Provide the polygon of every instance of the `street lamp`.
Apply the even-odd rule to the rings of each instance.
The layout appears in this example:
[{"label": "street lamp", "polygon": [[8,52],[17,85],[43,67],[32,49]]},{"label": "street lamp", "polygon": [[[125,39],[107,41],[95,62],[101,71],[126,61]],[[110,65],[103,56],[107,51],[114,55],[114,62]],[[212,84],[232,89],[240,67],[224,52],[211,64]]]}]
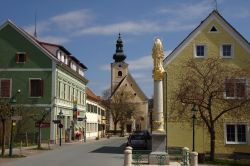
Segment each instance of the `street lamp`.
[{"label": "street lamp", "polygon": [[84,123],[85,126],[84,131],[84,142],[86,142],[86,134],[87,130],[86,126],[87,122],[87,117],[85,113],[84,121],[85,125]]},{"label": "street lamp", "polygon": [[12,117],[14,114],[14,109],[13,105],[16,104],[17,100],[16,99],[17,93],[18,95],[21,91],[19,88],[16,93],[14,93],[16,94],[12,96],[9,102],[11,105],[11,133],[10,138],[9,153],[9,157],[13,156],[12,155],[13,139],[13,134],[14,122],[15,122],[12,118]]},{"label": "street lamp", "polygon": [[192,123],[193,127],[193,144],[192,151],[195,151],[195,122],[196,116],[195,115],[198,110],[197,105],[195,104],[193,104],[193,106],[191,110],[192,112],[192,121],[193,125]]},{"label": "street lamp", "polygon": [[63,125],[61,121],[62,117],[63,119],[63,113],[61,109],[59,113],[59,118],[60,122],[59,125],[59,131],[60,129],[59,133],[60,131],[59,136],[59,146],[61,146],[62,140],[62,131]]}]

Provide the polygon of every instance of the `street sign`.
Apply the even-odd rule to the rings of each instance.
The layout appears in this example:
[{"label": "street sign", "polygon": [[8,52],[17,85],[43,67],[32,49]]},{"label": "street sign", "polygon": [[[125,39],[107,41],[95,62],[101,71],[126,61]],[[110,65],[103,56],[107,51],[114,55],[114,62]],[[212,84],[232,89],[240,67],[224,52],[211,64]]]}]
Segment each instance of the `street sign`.
[{"label": "street sign", "polygon": [[85,119],[83,118],[77,118],[77,121],[83,121]]},{"label": "street sign", "polygon": [[56,123],[54,124],[58,124],[62,121],[58,120],[52,120],[52,122]]},{"label": "street sign", "polygon": [[63,128],[63,124],[60,123],[58,127],[61,128]]},{"label": "street sign", "polygon": [[22,120],[22,116],[11,116],[11,120],[13,120],[17,121]]},{"label": "street sign", "polygon": [[37,121],[35,124],[35,127],[40,128],[49,128],[50,127],[50,123],[48,123],[44,122],[39,124]]}]

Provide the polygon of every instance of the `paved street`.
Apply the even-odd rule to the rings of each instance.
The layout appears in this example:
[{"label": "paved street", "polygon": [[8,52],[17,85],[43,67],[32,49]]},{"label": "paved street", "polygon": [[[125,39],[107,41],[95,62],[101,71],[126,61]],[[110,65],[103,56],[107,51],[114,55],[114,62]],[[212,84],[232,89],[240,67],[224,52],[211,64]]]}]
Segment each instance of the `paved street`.
[{"label": "paved street", "polygon": [[119,166],[123,165],[123,152],[125,147],[126,137],[124,138],[115,137],[113,138],[97,141],[93,141],[85,143],[70,144],[66,144],[62,147],[55,150],[53,150],[19,159],[6,163],[1,163],[1,166],[101,166]]}]

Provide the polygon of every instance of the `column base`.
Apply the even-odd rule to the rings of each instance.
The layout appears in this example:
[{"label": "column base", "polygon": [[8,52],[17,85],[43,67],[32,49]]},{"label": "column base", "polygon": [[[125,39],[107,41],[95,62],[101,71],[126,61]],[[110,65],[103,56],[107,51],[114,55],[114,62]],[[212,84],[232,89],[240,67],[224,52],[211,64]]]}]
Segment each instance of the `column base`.
[{"label": "column base", "polygon": [[152,136],[152,152],[165,152],[166,150],[166,134],[165,132],[161,132],[153,131]]},{"label": "column base", "polygon": [[169,155],[165,152],[152,152],[151,154],[150,152],[149,159],[149,165],[169,165],[170,163]]}]

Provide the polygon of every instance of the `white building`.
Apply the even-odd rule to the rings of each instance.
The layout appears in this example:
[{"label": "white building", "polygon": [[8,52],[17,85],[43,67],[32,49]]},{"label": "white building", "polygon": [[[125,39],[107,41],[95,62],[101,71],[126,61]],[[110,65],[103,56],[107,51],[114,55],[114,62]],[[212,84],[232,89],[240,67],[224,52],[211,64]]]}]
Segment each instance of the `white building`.
[{"label": "white building", "polygon": [[105,136],[106,124],[106,111],[105,107],[101,105],[101,100],[100,96],[96,96],[88,87],[86,91],[87,95],[87,101],[86,99],[87,107],[87,111],[86,115],[87,119],[86,130],[86,138],[89,139],[93,139],[100,138]]}]

